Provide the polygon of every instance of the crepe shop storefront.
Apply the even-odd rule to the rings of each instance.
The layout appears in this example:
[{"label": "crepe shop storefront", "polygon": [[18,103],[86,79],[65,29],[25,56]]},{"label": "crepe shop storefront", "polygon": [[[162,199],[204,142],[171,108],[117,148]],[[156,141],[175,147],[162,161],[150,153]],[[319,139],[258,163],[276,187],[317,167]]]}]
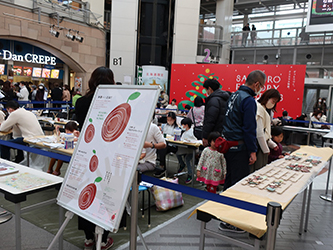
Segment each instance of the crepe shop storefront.
[{"label": "crepe shop storefront", "polygon": [[42,83],[48,88],[53,87],[52,85],[57,82],[60,84],[64,82],[64,84],[70,84],[70,69],[59,59],[45,50],[29,44],[17,41],[6,40],[0,39],[0,78],[4,81],[9,81],[14,83],[22,81],[30,82],[35,85]]}]

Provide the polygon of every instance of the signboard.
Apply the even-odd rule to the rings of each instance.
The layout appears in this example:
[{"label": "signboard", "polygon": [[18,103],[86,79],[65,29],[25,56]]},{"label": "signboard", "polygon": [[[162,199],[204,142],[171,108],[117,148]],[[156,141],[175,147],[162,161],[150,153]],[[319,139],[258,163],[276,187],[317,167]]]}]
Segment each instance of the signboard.
[{"label": "signboard", "polygon": [[331,0],[309,0],[308,4],[307,23],[306,28],[306,32],[311,32],[332,31],[333,29],[333,1]]},{"label": "signboard", "polygon": [[57,58],[52,56],[48,56],[35,54],[27,53],[25,55],[21,55],[15,54],[8,50],[2,50],[2,52],[0,52],[0,56],[2,56],[2,59],[5,60],[9,60],[21,62],[25,62],[39,64],[45,64],[56,65],[56,60]]},{"label": "signboard", "polygon": [[265,86],[262,90],[261,94],[268,89],[275,88],[281,93],[281,100],[277,105],[277,112],[274,116],[282,116],[282,111],[287,110],[290,116],[295,118],[301,114],[302,108],[305,75],[306,69],[306,65],[262,65],[230,64],[172,64],[170,88],[170,100],[176,98],[178,105],[178,109],[183,109],[186,104],[193,106],[193,102],[196,96],[200,96],[206,99],[206,92],[203,86],[204,80],[211,78],[217,79],[222,86],[222,89],[226,91],[235,92],[241,85],[245,83],[248,74],[254,70],[261,70],[266,74],[267,78]]},{"label": "signboard", "polygon": [[139,80],[141,80],[143,85],[148,85],[152,86],[156,85],[161,87],[159,88],[166,91],[167,89],[168,76],[168,72],[164,67],[160,66],[142,66],[142,79]]},{"label": "signboard", "polygon": [[86,118],[79,140],[72,157],[62,186],[57,199],[60,205],[78,215],[107,230],[114,232],[118,230],[119,225],[139,159],[152,118],[159,92],[157,87],[138,86],[134,87],[128,86],[100,85],[96,91]]},{"label": "signboard", "polygon": [[77,91],[79,90],[82,94],[82,77],[75,77],[74,82],[74,90]]}]

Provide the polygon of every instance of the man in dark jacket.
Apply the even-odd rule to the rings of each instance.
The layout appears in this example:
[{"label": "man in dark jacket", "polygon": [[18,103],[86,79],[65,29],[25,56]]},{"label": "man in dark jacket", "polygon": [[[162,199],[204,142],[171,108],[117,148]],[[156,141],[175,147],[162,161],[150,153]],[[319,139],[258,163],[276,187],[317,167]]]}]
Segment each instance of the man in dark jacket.
[{"label": "man in dark jacket", "polygon": [[[256,138],[256,118],[257,106],[254,97],[259,94],[264,86],[266,80],[266,76],[262,71],[256,70],[249,74],[244,85],[240,86],[238,90],[230,96],[227,104],[227,108],[225,116],[225,122],[223,130],[223,134],[227,141],[238,141],[239,145],[230,148],[227,153],[224,154],[226,159],[227,171],[224,187],[225,190],[232,186],[243,178],[250,174],[250,167],[256,160],[256,153],[257,149]],[[220,230],[240,233],[244,231],[225,222],[221,222],[219,228]]]},{"label": "man in dark jacket", "polygon": [[216,131],[222,133],[225,115],[226,108],[226,104],[229,97],[229,94],[226,92],[221,90],[219,82],[215,79],[209,79],[204,82],[203,86],[207,92],[208,96],[205,100],[205,109],[202,138],[203,143],[204,147],[208,145],[208,140],[207,140],[209,133]]},{"label": "man in dark jacket", "polygon": [[257,108],[254,96],[258,95],[264,86],[266,80],[266,76],[262,71],[256,70],[249,74],[245,83],[236,92],[232,94],[227,104],[227,109],[225,117],[225,123],[223,131],[224,138],[229,141],[239,141],[239,146],[230,148],[229,150],[225,155],[227,166],[227,172],[224,189],[227,189],[246,176],[250,173],[249,165],[252,165],[256,160],[256,153],[257,149],[256,140],[256,116]]},{"label": "man in dark jacket", "polygon": [[[54,87],[51,91],[51,99],[54,101],[62,101],[62,97],[63,91],[61,87],[60,88],[59,83],[55,83],[54,86]],[[57,107],[61,107],[61,104],[55,104],[52,106]]]}]

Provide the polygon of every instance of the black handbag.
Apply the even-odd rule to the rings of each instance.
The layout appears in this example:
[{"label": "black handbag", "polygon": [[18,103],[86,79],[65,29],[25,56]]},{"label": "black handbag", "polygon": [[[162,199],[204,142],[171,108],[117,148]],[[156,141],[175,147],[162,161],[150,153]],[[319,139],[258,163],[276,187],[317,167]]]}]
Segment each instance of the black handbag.
[{"label": "black handbag", "polygon": [[194,126],[194,132],[193,130],[194,135],[198,140],[202,140],[202,138],[203,126],[196,126],[194,114],[193,109],[192,110],[191,109],[193,118]]}]

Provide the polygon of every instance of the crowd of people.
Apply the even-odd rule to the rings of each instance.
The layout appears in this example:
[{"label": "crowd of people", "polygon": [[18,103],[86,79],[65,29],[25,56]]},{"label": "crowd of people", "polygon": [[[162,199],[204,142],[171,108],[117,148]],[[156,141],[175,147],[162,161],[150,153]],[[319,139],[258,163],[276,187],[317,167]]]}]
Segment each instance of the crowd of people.
[{"label": "crowd of people", "polygon": [[[70,91],[69,85],[65,85],[57,83],[49,83],[49,90],[44,83],[39,83],[38,86],[35,85],[31,82],[22,81],[17,83],[13,83],[9,81],[0,80],[0,100],[5,102],[13,100],[25,102],[31,101],[46,102],[48,98],[52,101],[70,102],[73,96],[79,94],[80,96],[80,91],[72,89],[72,91]],[[46,105],[42,103],[37,103],[32,106],[35,108],[41,108]],[[59,103],[55,103],[53,107],[59,107],[62,105]]]},{"label": "crowd of people", "polygon": [[[209,79],[204,82],[203,86],[207,94],[205,98],[197,96],[193,103],[193,107],[188,104],[184,113],[178,113],[177,99],[172,99],[170,105],[168,96],[165,91],[161,91],[157,106],[159,108],[165,108],[169,110],[165,115],[165,121],[161,124],[154,118],[151,122],[138,165],[138,169],[143,172],[154,171],[154,177],[161,177],[166,174],[166,155],[170,153],[176,154],[179,164],[178,173],[187,169],[187,177],[185,183],[191,184],[195,162],[192,162],[192,150],[167,144],[166,139],[168,135],[172,136],[181,132],[180,140],[190,142],[202,140],[198,162],[196,169],[196,180],[205,183],[208,192],[215,193],[219,185],[223,185],[225,191],[243,178],[274,160],[285,157],[281,144],[284,135],[283,130],[277,125],[286,124],[291,118],[285,110],[279,120],[279,124],[273,117],[281,97],[279,91],[274,89],[266,90],[257,101],[255,98],[265,86],[266,76],[262,71],[256,70],[248,75],[245,83],[234,93],[224,91],[217,79]],[[42,84],[37,87],[25,82],[20,82],[17,87],[9,82],[1,82],[3,99],[7,101],[5,112],[0,111],[0,131],[6,131],[13,130],[13,137],[10,141],[20,144],[24,144],[24,138],[44,134],[35,115],[21,107],[16,100],[35,100],[44,99],[48,92]],[[95,92],[99,84],[115,84],[113,72],[109,68],[99,67],[92,74],[88,84],[89,90],[82,98],[78,91],[71,94],[68,86],[62,86],[57,83],[53,84],[50,94],[53,101],[72,101],[75,108],[75,118],[79,126],[72,122],[67,123],[65,128],[68,133],[75,133],[79,136]],[[95,244],[94,224],[82,218],[79,218],[79,228],[85,232],[85,249],[92,249]],[[313,121],[320,121],[327,111],[325,98],[320,98],[315,105],[311,119]],[[51,159],[47,172],[59,176],[63,161],[58,161],[55,170],[54,165],[57,159]],[[102,250],[109,249],[113,244],[113,239],[108,236],[109,232],[105,231],[102,238]],[[241,230],[225,222],[221,222],[219,229],[224,230],[241,232]],[[1,158],[10,159],[10,147],[1,146]],[[15,162],[20,162],[24,158],[23,152],[18,150]],[[182,120],[176,120],[180,116]]]}]

